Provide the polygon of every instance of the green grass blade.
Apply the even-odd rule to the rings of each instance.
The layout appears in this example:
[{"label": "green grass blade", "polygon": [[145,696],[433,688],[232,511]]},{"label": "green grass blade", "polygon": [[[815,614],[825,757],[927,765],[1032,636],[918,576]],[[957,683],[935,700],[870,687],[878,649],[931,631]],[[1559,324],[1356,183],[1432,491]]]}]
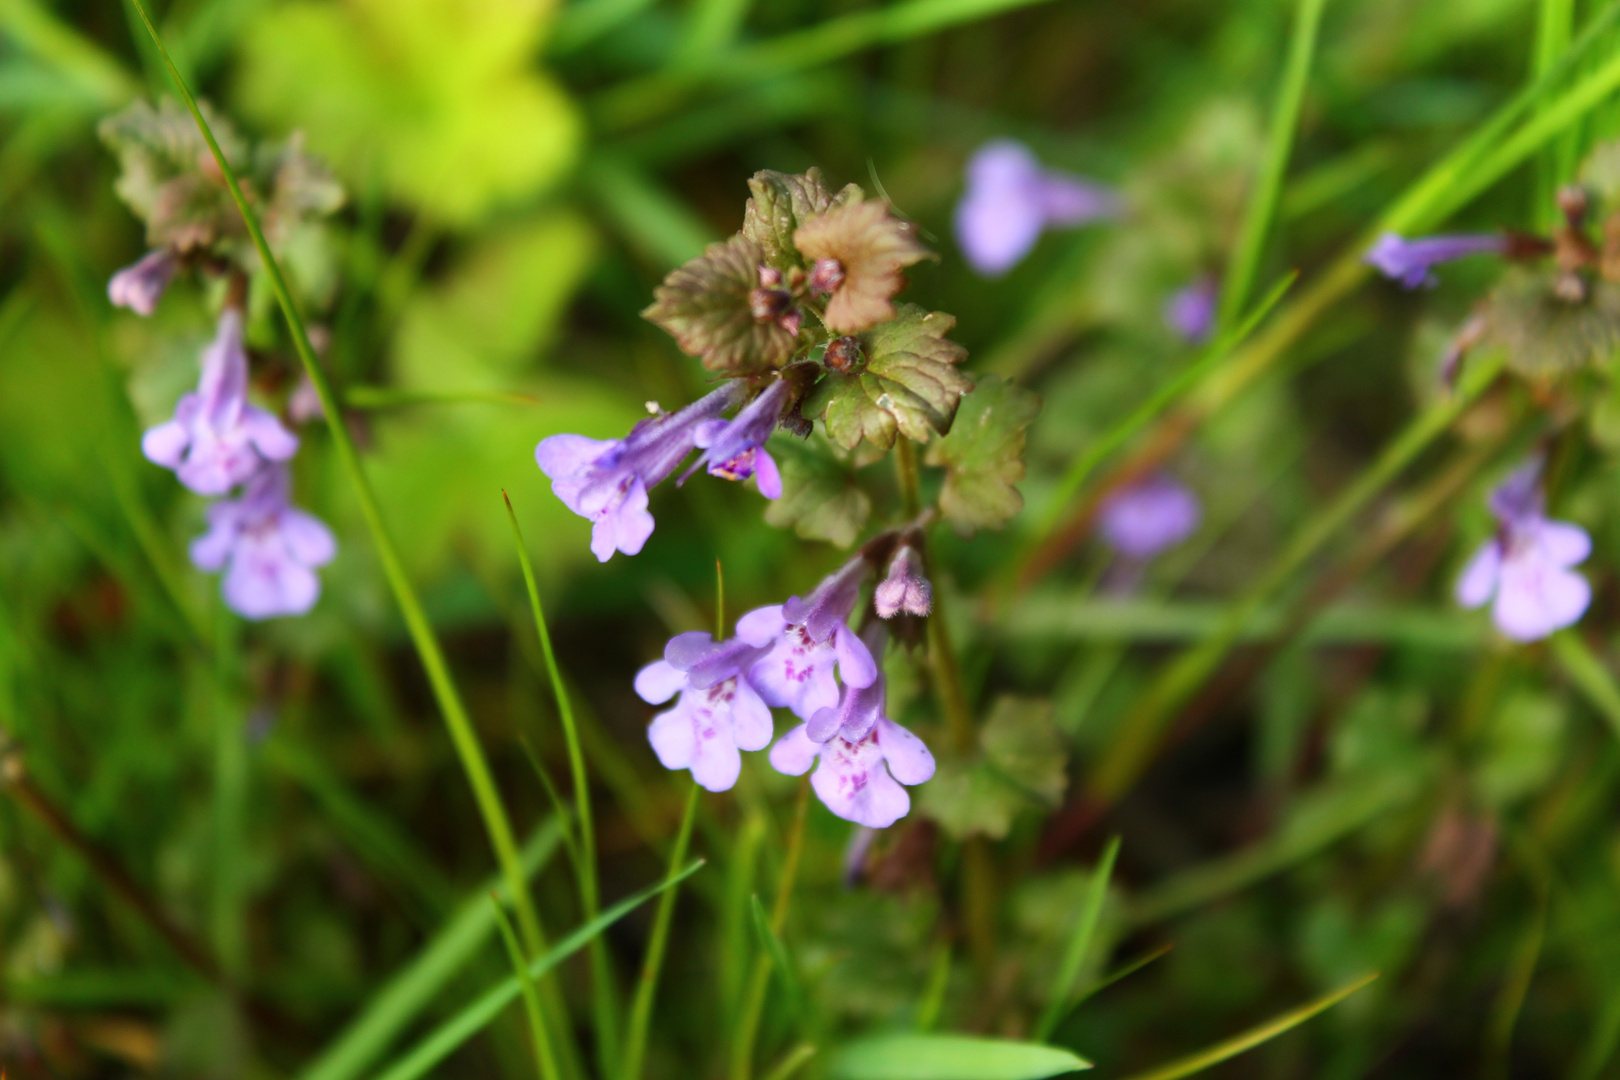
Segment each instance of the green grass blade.
[{"label": "green grass blade", "polygon": [[491,894],[490,898],[493,912],[510,961],[520,984],[538,1074],[542,1076],[556,1075],[557,1065],[551,1057],[551,1050],[545,1022],[534,981],[530,974],[528,959],[523,955],[522,948],[497,896]]},{"label": "green grass blade", "polygon": [[[639,1080],[644,1060],[647,1034],[678,892],[671,887],[660,899],[636,991],[629,1020],[621,1071],[624,1080]],[[669,862],[669,877],[673,879],[685,858],[696,815],[700,789],[694,782],[689,788],[686,806]]]},{"label": "green grass blade", "polygon": [[[377,1080],[413,1080],[426,1074],[448,1055],[491,1022],[520,992],[519,980],[514,976],[491,988],[419,1042],[412,1050],[377,1074]],[[679,875],[641,891],[609,908],[595,919],[562,938],[557,944],[530,964],[530,977],[538,978],[575,953],[632,910],[693,874],[705,863],[695,859]]]},{"label": "green grass blade", "polygon": [[1565,674],[1588,701],[1610,725],[1616,736],[1620,738],[1620,686],[1612,674],[1575,629],[1571,628],[1558,632],[1549,639],[1549,646],[1553,657]]},{"label": "green grass blade", "polygon": [[[520,927],[529,950],[539,955],[545,948],[545,936],[536,907],[527,892],[511,824],[488,763],[436,637],[395,546],[338,406],[338,401],[309,340],[307,330],[255,212],[246,199],[233,167],[223,154],[192,93],[171,58],[142,0],[130,0],[205,140],[248,230],[305,370],[319,397],[342,471],[348,476],[384,571],[421,662],[470,785],[518,915]],[[547,1001],[548,1015],[559,1019],[562,1011],[559,998]]]},{"label": "green grass blade", "polygon": [[555,55],[562,55],[586,46],[653,5],[656,0],[579,0],[561,9],[556,15],[548,50]]},{"label": "green grass blade", "polygon": [[1220,335],[1200,357],[1162,385],[1145,401],[1092,443],[1067,469],[1048,500],[1049,508],[1031,546],[1035,547],[1058,526],[1065,510],[1095,468],[1227,360],[1283,298],[1297,279],[1297,274],[1290,274],[1277,284],[1238,326]]},{"label": "green grass blade", "polygon": [[[599,891],[594,823],[587,775],[574,711],[555,656],[533,568],[509,495],[502,493],[519,562],[566,745],[574,791],[579,842],[576,870],[582,908],[586,919],[594,919],[599,911]],[[594,939],[590,946],[593,1016],[601,1075],[615,1075],[613,1059],[619,1048],[618,1009],[611,965],[603,943]]]},{"label": "green grass blade", "polygon": [[1198,1073],[1260,1045],[1319,1014],[1360,990],[1378,977],[1376,972],[1362,977],[1323,997],[1207,1049],[1177,1060],[1159,1068],[1132,1075],[1128,1080],[1174,1080]]},{"label": "green grass blade", "polygon": [[753,0],[695,0],[688,9],[680,42],[670,60],[671,67],[691,69],[711,60],[733,45],[752,5]]},{"label": "green grass blade", "polygon": [[528,393],[477,390],[453,391],[416,390],[392,387],[368,386],[350,386],[343,393],[343,402],[346,407],[361,410],[376,410],[421,405],[474,404],[536,405],[540,399]]},{"label": "green grass blade", "polygon": [[810,1043],[803,1043],[790,1050],[776,1066],[765,1076],[763,1080],[788,1080],[811,1060],[819,1050]]},{"label": "green grass blade", "polygon": [[1045,1042],[1070,1008],[1077,982],[1101,914],[1113,868],[1120,846],[1120,838],[1116,836],[1109,840],[1092,874],[1087,893],[1044,1010],[1033,1032],[1035,1041]]},{"label": "green grass blade", "polygon": [[1076,1006],[1107,988],[1162,958],[1175,948],[1173,943],[1166,943],[1124,964],[1113,971],[1106,974],[1076,997]]},{"label": "green grass blade", "polygon": [[[298,1080],[353,1080],[364,1075],[393,1042],[486,945],[496,926],[486,893],[500,884],[499,875],[468,898],[415,958],[370,998],[363,1012],[312,1062],[298,1074]],[[551,818],[534,831],[521,853],[525,873],[531,876],[548,862],[559,846],[561,831],[559,819]]]},{"label": "green grass blade", "polygon": [[1217,323],[1224,327],[1239,319],[1251,291],[1269,232],[1277,215],[1277,210],[1316,51],[1316,42],[1325,0],[1298,0],[1292,37],[1283,76],[1274,104],[1265,156],[1250,199],[1232,258],[1224,276]]},{"label": "green grass blade", "polygon": [[959,1035],[903,1034],[872,1037],[850,1044],[833,1056],[826,1073],[834,1080],[1040,1080],[1090,1068],[1091,1064],[1068,1050],[1034,1043]]},{"label": "green grass blade", "polygon": [[[1536,33],[1534,40],[1532,69],[1539,79],[1554,70],[1573,37],[1575,18],[1575,0],[1539,0]],[[1540,231],[1549,231],[1556,225],[1558,213],[1555,200],[1558,185],[1566,179],[1574,164],[1575,141],[1566,134],[1554,149],[1541,155],[1538,161],[1530,217]]]},{"label": "green grass blade", "polygon": [[787,1013],[795,1018],[802,1017],[803,995],[795,967],[779,934],[773,929],[763,905],[756,894],[751,897],[750,909],[756,938],[776,969],[782,984]]},{"label": "green grass blade", "polygon": [[1452,424],[1495,380],[1503,367],[1500,356],[1475,361],[1453,394],[1421,412],[1333,502],[1310,518],[1260,577],[1229,609],[1215,635],[1174,659],[1132,709],[1121,727],[1122,732],[1093,770],[1090,786],[1096,798],[1110,804],[1134,783],[1160,743],[1169,720],[1220,666],[1248,622],[1343,528],[1424,451],[1450,430]]},{"label": "green grass blade", "polygon": [[641,256],[660,268],[677,266],[702,252],[706,245],[718,239],[709,226],[698,218],[679,200],[626,160],[604,153],[595,156],[584,165],[584,189],[624,238]]}]

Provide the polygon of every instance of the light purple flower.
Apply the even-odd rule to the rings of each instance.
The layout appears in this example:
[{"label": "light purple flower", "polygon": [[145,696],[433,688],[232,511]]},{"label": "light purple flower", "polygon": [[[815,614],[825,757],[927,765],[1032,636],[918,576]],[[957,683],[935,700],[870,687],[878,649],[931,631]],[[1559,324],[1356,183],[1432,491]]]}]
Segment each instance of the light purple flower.
[{"label": "light purple flower", "polygon": [[1044,170],[1028,148],[1013,140],[998,140],[980,148],[967,165],[967,189],[956,210],[955,223],[959,243],[970,264],[984,276],[998,276],[1007,272],[1028,253],[1045,227],[1073,226],[1119,214],[1120,201],[1113,189],[1059,172]]},{"label": "light purple flower", "polygon": [[757,751],[767,747],[774,733],[770,710],[747,676],[746,669],[761,651],[735,639],[715,643],[707,633],[693,632],[674,636],[666,646],[665,658],[642,668],[635,680],[635,690],[647,703],[661,704],[679,692],[677,705],[653,718],[647,735],[661,763],[668,769],[689,769],[696,783],[715,793],[732,788],[741,772],[740,750]]},{"label": "light purple flower", "polygon": [[126,308],[144,317],[151,315],[178,268],[178,260],[168,248],[160,248],[152,251],[136,262],[116,272],[108,282],[108,298],[114,305]]},{"label": "light purple flower", "polygon": [[240,498],[214,502],[208,509],[209,531],[192,543],[189,556],[199,569],[213,573],[225,569],[221,590],[228,605],[243,617],[256,620],[279,616],[304,614],[312,608],[320,594],[320,582],[314,570],[334,558],[336,541],[321,520],[289,504],[287,467],[269,463],[251,478]]},{"label": "light purple flower", "polygon": [[896,552],[887,570],[885,578],[874,590],[874,607],[880,618],[889,619],[903,613],[925,617],[931,612],[932,585],[924,575],[920,554],[910,544],[902,544]]},{"label": "light purple flower", "polygon": [[1165,321],[1169,328],[1188,343],[1199,344],[1207,340],[1214,329],[1219,287],[1213,278],[1205,276],[1175,292],[1167,301],[1164,310]]},{"label": "light purple flower", "polygon": [[836,706],[839,702],[838,675],[847,686],[868,687],[877,677],[877,667],[869,648],[846,624],[869,568],[859,556],[828,577],[804,600],[793,596],[785,604],[754,609],[737,621],[738,638],[765,651],[749,668],[749,678],[769,705],[788,708],[807,721],[822,709]]},{"label": "light purple flower", "polygon": [[1442,235],[1408,240],[1394,233],[1384,233],[1363,259],[1387,277],[1399,281],[1407,290],[1434,284],[1436,280],[1431,271],[1434,265],[1477,254],[1502,254],[1508,244],[1504,237],[1492,234],[1464,234]]},{"label": "light purple flower", "polygon": [[573,434],[552,435],[538,443],[535,454],[540,470],[552,480],[552,489],[570,510],[593,523],[591,550],[602,563],[608,561],[617,550],[631,556],[640,552],[655,526],[648,509],[648,490],[670,475],[693,448],[696,431],[705,421],[713,420],[739,399],[746,386],[740,381],[731,381],[680,411],[643,420],[622,440],[595,440]]},{"label": "light purple flower", "polygon": [[790,388],[784,380],[778,379],[730,420],[708,420],[699,425],[694,434],[694,445],[705,452],[685,475],[704,465],[710,475],[741,481],[755,475],[760,493],[770,499],[780,498],[782,491],[781,478],[776,464],[764,445],[779,422]]},{"label": "light purple flower", "polygon": [[142,438],[142,452],[154,463],[174,469],[180,481],[199,495],[220,496],[257,473],[268,462],[285,461],[295,453],[299,441],[274,414],[247,403],[248,363],[244,346],[241,312],[227,307],[220,316],[216,337],[204,353],[198,391],[184,395],[177,404],[173,419],[148,430]]},{"label": "light purple flower", "polygon": [[1122,556],[1140,562],[1151,558],[1166,549],[1183,541],[1195,530],[1200,519],[1199,501],[1188,488],[1167,476],[1157,475],[1116,493],[1107,500],[1100,511],[1099,530],[1105,542]]},{"label": "light purple flower", "polygon": [[782,774],[803,775],[819,758],[820,764],[810,782],[819,798],[835,815],[871,828],[886,828],[909,812],[910,800],[902,785],[915,786],[931,778],[936,770],[933,755],[919,738],[884,715],[884,681],[880,673],[869,688],[846,688],[846,698],[860,698],[860,704],[847,711],[854,723],[832,730],[822,742],[812,738],[816,720],[795,727],[772,746],[769,761]]},{"label": "light purple flower", "polygon": [[1498,532],[1470,560],[1457,583],[1456,598],[1464,607],[1477,608],[1494,599],[1492,619],[1505,636],[1520,642],[1536,641],[1578,621],[1591,602],[1591,588],[1585,578],[1569,569],[1584,561],[1591,552],[1591,537],[1577,525],[1546,518],[1539,482],[1540,461],[1534,461],[1517,470],[1493,492],[1489,504],[1498,521]]}]

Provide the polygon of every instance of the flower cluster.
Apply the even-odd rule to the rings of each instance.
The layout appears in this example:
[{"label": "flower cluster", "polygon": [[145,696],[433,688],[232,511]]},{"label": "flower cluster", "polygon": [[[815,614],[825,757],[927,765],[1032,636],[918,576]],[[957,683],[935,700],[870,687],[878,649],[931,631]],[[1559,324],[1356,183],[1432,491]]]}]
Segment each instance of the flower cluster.
[{"label": "flower cluster", "polygon": [[[145,317],[153,314],[170,283],[185,269],[225,280],[227,297],[212,341],[203,351],[197,388],[179,398],[171,419],[146,431],[140,444],[147,459],[173,471],[182,484],[199,495],[218,499],[208,509],[208,531],[191,545],[191,560],[201,571],[223,572],[222,593],[230,608],[250,619],[302,614],[313,608],[321,588],[315,570],[335,557],[335,541],[324,523],[291,505],[287,465],[300,443],[277,415],[250,402],[250,365],[244,338],[244,299],[257,258],[245,242],[239,215],[197,127],[175,103],[165,100],[156,109],[139,102],[101,124],[101,135],[122,161],[119,194],[145,222],[151,251],[110,278],[109,301]],[[209,117],[227,159],[250,171],[245,184],[274,243],[311,228],[342,203],[342,191],[319,164],[304,155],[298,138],[251,151],[222,119]]]},{"label": "flower cluster", "polygon": [[[688,769],[699,784],[711,791],[729,790],[740,776],[741,752],[763,750],[774,736],[771,708],[786,708],[802,721],[772,746],[769,761],[782,773],[800,776],[821,760],[811,782],[819,798],[837,815],[867,827],[884,829],[909,811],[910,799],[902,786],[924,783],[934,772],[933,758],[922,741],[886,716],[885,683],[879,666],[888,640],[884,622],[874,619],[860,636],[847,625],[872,568],[864,553],[821,582],[807,597],[753,610],[736,621],[736,636],[718,643],[702,631],[677,635],[667,644],[663,659],[644,667],[634,680],[637,694],[653,705],[679,695],[676,706],[654,717],[648,737],[661,763],[671,769]],[[913,569],[910,589],[928,595],[928,581]]]}]

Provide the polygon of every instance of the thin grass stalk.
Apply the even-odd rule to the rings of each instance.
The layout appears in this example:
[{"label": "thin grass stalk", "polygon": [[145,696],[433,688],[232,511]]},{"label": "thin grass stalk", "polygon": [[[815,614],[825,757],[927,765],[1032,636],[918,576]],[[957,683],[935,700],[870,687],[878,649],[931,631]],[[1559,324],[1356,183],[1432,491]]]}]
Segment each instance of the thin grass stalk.
[{"label": "thin grass stalk", "polygon": [[[637,1080],[641,1076],[651,1015],[675,906],[677,891],[672,887],[661,896],[632,1006],[621,1065],[621,1074],[624,1080]],[[694,782],[689,789],[685,809],[669,862],[669,877],[673,878],[678,872],[685,858],[695,820],[700,788]]]},{"label": "thin grass stalk", "polygon": [[1120,846],[1120,838],[1116,836],[1109,840],[1093,872],[1082,908],[1043,1012],[1034,1030],[1034,1040],[1045,1042],[1071,1006],[1078,979],[1097,927]]},{"label": "thin grass stalk", "polygon": [[1494,356],[1470,368],[1454,395],[1420,414],[1383,451],[1377,460],[1330,505],[1307,521],[1266,571],[1230,608],[1212,637],[1179,655],[1140,698],[1121,725],[1122,737],[1111,746],[1091,774],[1089,789],[1102,806],[1111,804],[1132,786],[1154,754],[1172,717],[1218,668],[1253,617],[1321,548],[1422,452],[1447,432],[1455,420],[1497,379],[1504,361]]},{"label": "thin grass stalk", "polygon": [[[1532,70],[1538,78],[1553,70],[1570,44],[1575,21],[1574,0],[1539,0],[1536,33],[1534,38]],[[1554,201],[1558,185],[1573,165],[1575,140],[1566,136],[1539,157],[1536,163],[1536,181],[1532,188],[1531,219],[1541,231],[1550,231],[1557,223],[1557,209]]]},{"label": "thin grass stalk", "polygon": [[[233,168],[221,150],[192,93],[173,62],[142,0],[131,0],[180,95],[201,132],[241,214],[286,321],[294,345],[322,405],[340,465],[354,487],[361,512],[468,779],[518,915],[519,926],[529,952],[538,956],[546,951],[546,939],[537,910],[528,891],[510,822],[474,729],[457,690],[441,648],[402,563],[342,417],[338,401],[308,339],[307,331],[279,266],[270,249],[256,214],[247,202]],[[548,1012],[555,1023],[559,1019],[561,999],[549,985]],[[565,1050],[572,1047],[564,1036]]]},{"label": "thin grass stalk", "polygon": [[[581,903],[587,922],[599,914],[599,888],[594,825],[587,774],[574,711],[555,656],[533,568],[509,495],[502,493],[541,648],[564,736],[575,797],[579,847],[576,871]],[[604,943],[597,938],[587,947],[592,973],[593,1016],[599,1065],[604,1078],[615,1074],[613,1060],[619,1048],[618,1012],[611,965]]]},{"label": "thin grass stalk", "polygon": [[1317,1000],[1204,1050],[1151,1070],[1131,1075],[1127,1080],[1175,1080],[1201,1072],[1272,1039],[1344,1000],[1379,977],[1374,971]]},{"label": "thin grass stalk", "polygon": [[1300,115],[1316,51],[1316,44],[1325,0],[1299,0],[1284,74],[1274,103],[1266,153],[1223,284],[1216,324],[1224,328],[1238,320],[1244,311],[1279,203],[1283,182],[1295,141]]},{"label": "thin grass stalk", "polygon": [[538,1075],[545,1077],[557,1075],[557,1067],[550,1044],[537,991],[529,970],[530,958],[526,957],[498,896],[492,892],[490,898],[498,928],[515,974],[519,979]]},{"label": "thin grass stalk", "polygon": [[[751,1080],[755,1045],[766,999],[773,960],[761,949],[761,955],[756,956],[751,969],[741,1016],[736,1028],[736,1038],[733,1044],[729,1075],[731,1080]],[[771,915],[771,929],[780,936],[785,924],[802,852],[810,789],[807,778],[800,783],[793,824],[789,835],[787,849]]]}]

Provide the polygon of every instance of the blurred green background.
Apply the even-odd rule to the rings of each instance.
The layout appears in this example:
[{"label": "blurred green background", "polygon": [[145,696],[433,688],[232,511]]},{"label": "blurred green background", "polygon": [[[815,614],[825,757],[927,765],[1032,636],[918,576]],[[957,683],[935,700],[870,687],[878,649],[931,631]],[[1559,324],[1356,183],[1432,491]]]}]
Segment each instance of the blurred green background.
[{"label": "blurred green background", "polygon": [[[1192,359],[1162,320],[1171,292],[1225,265],[1259,169],[1295,6],[1282,0],[767,0],[175,0],[154,12],[184,74],[241,131],[273,139],[298,130],[341,178],[349,201],[324,235],[289,256],[340,389],[377,388],[347,420],[463,689],[519,831],[553,837],[536,889],[553,928],[579,919],[523,737],[557,777],[567,769],[499,493],[508,491],[531,546],[563,668],[576,691],[597,804],[604,897],[618,899],[659,877],[686,791],[650,754],[631,678],[672,633],[712,625],[717,558],[731,615],[811,587],[843,554],[765,523],[757,494],[704,479],[653,496],[659,529],[642,555],[601,565],[532,462],[535,442],[560,430],[613,437],[655,400],[674,408],[704,391],[701,368],[637,316],[664,272],[738,227],[749,174],[810,168],[885,193],[943,256],[912,271],[909,300],[955,315],[972,371],[1014,377],[1046,399],[1028,443],[1027,514],[1003,533],[939,541],[942,592],[978,716],[1008,695],[1050,700],[1067,775],[1009,800],[1011,819],[989,846],[990,937],[967,940],[961,844],[918,811],[879,839],[866,885],[840,883],[849,826],[815,807],[789,932],[806,1000],[772,1000],[761,1042],[770,1052],[898,1025],[1028,1036],[1104,840],[1123,837],[1089,979],[1171,944],[1169,954],[1087,1001],[1055,1035],[1116,1077],[1196,1049],[1377,969],[1383,977],[1333,1012],[1209,1074],[1232,1077],[1601,1077],[1620,1067],[1620,752],[1610,703],[1559,649],[1507,649],[1449,599],[1455,569],[1490,528],[1481,494],[1529,442],[1522,431],[1430,452],[1378,507],[1315,554],[1287,596],[1334,582],[1337,598],[1310,631],[1245,645],[1185,709],[1128,796],[1094,808],[1086,779],[1174,649],[1209,636],[1219,614],[1437,392],[1435,359],[1496,270],[1462,262],[1431,292],[1368,284],[1315,313],[1265,376],[1203,414],[1168,466],[1204,500],[1205,526],[1124,603],[1095,594],[1105,554],[1085,540],[1026,593],[997,590],[1075,456]],[[195,974],[26,797],[0,798],[0,1059],[11,1077],[348,1077],[375,1071],[311,1072],[494,872],[481,824],[325,432],[305,428],[298,498],[334,527],[341,548],[311,616],[243,625],[184,559],[204,505],[139,455],[139,431],[166,416],[212,330],[204,297],[187,281],[146,321],[107,304],[105,279],[145,249],[95,124],[128,103],[172,90],[131,9],[117,2],[0,1],[0,727],[36,791],[214,955],[260,1011]],[[1332,0],[1258,280],[1261,293],[1294,269],[1308,286],[1421,173],[1531,77],[1548,4],[1524,0]],[[693,850],[711,861],[685,885],[652,1037],[649,1076],[720,1076],[754,939],[746,900],[777,874],[794,785],[751,759],[735,793],[703,798]],[[1049,165],[1117,186],[1129,206],[1122,221],[1048,235],[1012,274],[987,282],[966,268],[950,229],[967,156],[995,137],[1022,139]],[[1594,532],[1589,648],[1605,661],[1615,630],[1616,468],[1580,446],[1559,456],[1559,513]],[[509,970],[486,916],[460,960],[431,979],[386,1046],[395,1050]],[[1446,223],[1459,229],[1546,224],[1549,164],[1518,168]],[[443,1077],[531,1076],[517,1007],[438,1068]],[[255,294],[249,336],[266,392],[288,391],[299,368],[268,295]],[[930,739],[940,730],[929,698],[897,671],[891,713]],[[628,984],[649,930],[642,909],[606,938]],[[1587,143],[1615,134],[1607,100],[1583,117]],[[1380,550],[1376,525],[1416,506],[1418,518]],[[561,974],[571,996],[587,983],[581,960]],[[1471,421],[1487,434],[1509,423],[1488,410]]]}]

